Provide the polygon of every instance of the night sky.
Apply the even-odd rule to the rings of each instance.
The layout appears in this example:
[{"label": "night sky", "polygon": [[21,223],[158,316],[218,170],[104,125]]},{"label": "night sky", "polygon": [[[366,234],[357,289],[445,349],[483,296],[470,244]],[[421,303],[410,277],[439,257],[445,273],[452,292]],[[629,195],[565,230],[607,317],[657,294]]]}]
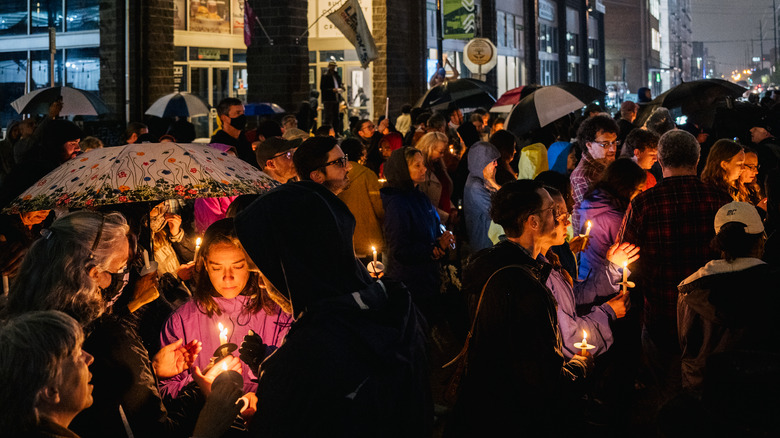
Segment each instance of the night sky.
[{"label": "night sky", "polygon": [[[708,49],[710,54],[716,57],[718,73],[728,75],[735,69],[741,70],[752,65],[746,64],[754,56],[759,56],[759,22],[763,22],[764,52],[768,56],[774,43],[773,30],[772,0],[690,0],[692,21],[693,41],[703,41]],[[780,0],[775,2],[780,8]],[[780,10],[777,17],[780,18]]]}]

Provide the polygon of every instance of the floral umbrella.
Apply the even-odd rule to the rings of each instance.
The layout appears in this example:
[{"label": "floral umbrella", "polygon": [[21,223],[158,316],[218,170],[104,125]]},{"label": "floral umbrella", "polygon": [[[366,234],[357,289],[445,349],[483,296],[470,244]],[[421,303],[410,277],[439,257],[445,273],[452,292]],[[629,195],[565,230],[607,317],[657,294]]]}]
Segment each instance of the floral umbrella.
[{"label": "floral umbrella", "polygon": [[4,209],[2,213],[13,213],[49,209],[56,207],[78,208],[147,201],[159,201],[176,198],[184,199],[233,196],[243,194],[260,194],[276,187],[278,183],[244,161],[204,144],[143,143],[112,147],[91,150],[64,163],[24,192]]}]

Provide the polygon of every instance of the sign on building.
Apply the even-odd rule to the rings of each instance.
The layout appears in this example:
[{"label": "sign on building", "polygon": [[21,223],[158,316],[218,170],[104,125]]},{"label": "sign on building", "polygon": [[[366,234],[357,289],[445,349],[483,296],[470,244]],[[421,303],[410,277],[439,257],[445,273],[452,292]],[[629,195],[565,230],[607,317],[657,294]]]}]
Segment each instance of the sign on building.
[{"label": "sign on building", "polygon": [[443,0],[443,39],[469,39],[475,37],[476,25],[476,8],[474,0]]}]

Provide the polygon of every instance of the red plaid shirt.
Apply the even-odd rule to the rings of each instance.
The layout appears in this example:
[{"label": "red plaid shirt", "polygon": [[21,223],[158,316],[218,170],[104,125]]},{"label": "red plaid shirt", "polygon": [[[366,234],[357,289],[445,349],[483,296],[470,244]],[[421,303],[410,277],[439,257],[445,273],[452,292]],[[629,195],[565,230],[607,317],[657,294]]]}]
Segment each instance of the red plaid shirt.
[{"label": "red plaid shirt", "polygon": [[653,188],[638,195],[631,203],[617,240],[640,245],[640,258],[632,268],[631,278],[644,293],[645,301],[645,326],[655,342],[660,346],[678,348],[676,312],[679,283],[711,260],[720,255],[709,247],[714,234],[714,217],[719,208],[732,200],[729,195],[715,187],[702,182],[695,176],[677,176],[665,178]]},{"label": "red plaid shirt", "polygon": [[580,233],[584,233],[584,228],[580,222],[579,206],[585,195],[595,184],[601,177],[607,166],[602,162],[594,159],[587,150],[585,150],[579,163],[570,176],[575,204],[574,204],[572,216],[572,224],[575,234]]}]

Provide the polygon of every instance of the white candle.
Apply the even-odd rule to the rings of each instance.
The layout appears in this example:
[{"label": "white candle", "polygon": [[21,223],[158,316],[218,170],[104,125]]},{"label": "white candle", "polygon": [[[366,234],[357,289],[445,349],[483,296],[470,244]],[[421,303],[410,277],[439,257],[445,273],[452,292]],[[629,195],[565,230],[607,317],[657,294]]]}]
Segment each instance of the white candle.
[{"label": "white candle", "polygon": [[198,258],[197,257],[202,240],[199,236],[196,240],[195,253],[194,258]]},{"label": "white candle", "polygon": [[374,263],[376,266],[377,260],[377,252],[376,248],[372,246],[373,258]]},{"label": "white candle", "polygon": [[218,325],[219,335],[220,345],[225,345],[228,341],[228,329],[220,322]]},{"label": "white candle", "polygon": [[623,261],[623,275],[622,288],[622,292],[623,294],[627,293],[627,261]]},{"label": "white candle", "polygon": [[385,117],[388,121],[389,124],[389,97],[387,97],[386,100]]},{"label": "white candle", "polygon": [[9,292],[9,278],[7,275],[3,275],[3,293],[7,295]]},{"label": "white candle", "polygon": [[150,266],[150,261],[148,252],[145,248],[142,253],[143,255],[144,262],[144,266],[147,270]]},{"label": "white candle", "polygon": [[586,230],[584,236],[587,237],[588,237],[591,230],[592,224],[590,220],[589,220],[587,221],[586,222]]},{"label": "white candle", "polygon": [[587,340],[587,334],[585,330],[583,330],[583,338],[581,344],[581,355],[585,355],[587,351],[587,345],[588,347]]}]

